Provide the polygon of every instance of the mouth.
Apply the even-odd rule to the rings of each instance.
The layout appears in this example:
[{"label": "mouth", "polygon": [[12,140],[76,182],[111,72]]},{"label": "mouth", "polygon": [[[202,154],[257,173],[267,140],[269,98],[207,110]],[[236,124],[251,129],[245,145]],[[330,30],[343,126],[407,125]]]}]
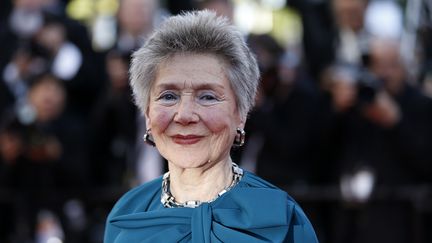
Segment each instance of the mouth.
[{"label": "mouth", "polygon": [[203,138],[203,136],[193,135],[176,135],[172,136],[173,141],[178,144],[183,145],[189,145],[197,143]]}]

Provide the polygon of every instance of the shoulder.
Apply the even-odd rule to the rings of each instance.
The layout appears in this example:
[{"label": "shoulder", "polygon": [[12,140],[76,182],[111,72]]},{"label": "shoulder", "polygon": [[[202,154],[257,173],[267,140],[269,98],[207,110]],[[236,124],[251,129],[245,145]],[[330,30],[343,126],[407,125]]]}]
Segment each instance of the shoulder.
[{"label": "shoulder", "polygon": [[304,214],[299,205],[288,193],[267,181],[254,174],[250,172],[245,171],[242,179],[238,185],[238,190],[247,190],[254,198],[258,199],[267,203],[275,204],[275,202],[270,202],[276,200],[281,203],[283,207],[287,206],[294,211],[298,211],[300,215]]},{"label": "shoulder", "polygon": [[265,188],[270,189],[280,190],[279,188],[269,182],[254,174],[250,172],[246,171],[244,171],[244,174],[242,179],[239,183],[239,186],[242,187]]},{"label": "shoulder", "polygon": [[300,207],[296,201],[286,192],[278,187],[274,185],[262,178],[250,172],[245,171],[244,176],[242,180],[239,184],[239,187],[244,187],[253,188],[257,189],[255,193],[260,193],[260,191],[265,191],[261,189],[266,189],[266,191],[271,191],[272,193],[276,193],[281,195],[285,199],[287,204],[294,207],[295,206],[300,209]]},{"label": "shoulder", "polygon": [[[249,172],[245,172],[243,179],[239,184],[239,188],[247,188],[253,196],[251,196],[255,202],[260,201],[260,208],[266,208],[266,214],[274,213],[274,217],[284,214],[286,216],[288,231],[286,238],[286,242],[318,242],[313,228],[308,218],[298,203],[284,191],[263,179]],[[302,241],[296,241],[300,239]]]},{"label": "shoulder", "polygon": [[283,190],[262,178],[250,172],[246,171],[245,170],[244,175],[244,176],[240,182],[239,187],[249,188],[253,190],[254,188],[256,193],[267,191],[274,193],[279,194],[287,200],[287,203],[292,204],[297,204],[294,199],[290,196]]},{"label": "shoulder", "polygon": [[131,189],[122,196],[116,203],[110,213],[108,219],[117,216],[128,214],[139,211],[147,211],[153,205],[158,202],[159,202],[162,182],[162,177],[158,178],[146,183]]},{"label": "shoulder", "polygon": [[160,199],[162,177],[159,178],[134,188],[129,191],[122,196],[117,202],[112,209],[107,218],[105,227],[104,242],[114,242],[120,233],[121,229],[115,222],[122,218],[128,218],[137,213],[150,211],[155,209],[161,206]]}]

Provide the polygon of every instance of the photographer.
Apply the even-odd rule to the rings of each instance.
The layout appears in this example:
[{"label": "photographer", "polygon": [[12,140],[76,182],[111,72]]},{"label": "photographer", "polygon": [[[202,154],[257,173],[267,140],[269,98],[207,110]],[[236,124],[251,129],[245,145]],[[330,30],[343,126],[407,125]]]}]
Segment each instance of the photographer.
[{"label": "photographer", "polygon": [[14,202],[14,212],[8,220],[9,225],[16,231],[11,231],[11,238],[21,242],[27,241],[35,236],[38,232],[37,224],[40,223],[37,215],[45,208],[60,215],[60,209],[64,195],[69,195],[71,190],[78,187],[86,182],[87,165],[82,163],[83,151],[82,146],[78,143],[80,135],[65,116],[64,110],[66,98],[66,93],[63,83],[51,74],[45,73],[29,79],[29,85],[26,97],[26,104],[19,109],[12,109],[4,115],[0,121],[0,166],[4,168],[3,183],[13,194],[10,199]]},{"label": "photographer", "polygon": [[408,81],[405,68],[400,57],[398,42],[391,40],[374,40],[370,43],[367,75],[340,67],[329,69],[323,83],[330,94],[333,113],[333,142],[337,147],[334,159],[338,161],[340,172],[342,195],[344,199],[344,211],[339,211],[336,216],[338,237],[332,242],[352,242],[353,238],[360,242],[413,242],[414,228],[412,219],[413,205],[408,201],[389,200],[379,192],[390,192],[397,197],[402,197],[399,188],[430,183],[430,177],[432,156],[428,150],[432,137],[432,100],[421,93],[420,89]]}]

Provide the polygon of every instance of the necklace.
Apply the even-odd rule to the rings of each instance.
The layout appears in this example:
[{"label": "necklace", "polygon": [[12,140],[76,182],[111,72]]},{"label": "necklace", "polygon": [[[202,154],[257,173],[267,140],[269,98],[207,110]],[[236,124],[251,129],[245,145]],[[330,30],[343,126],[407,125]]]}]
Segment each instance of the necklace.
[{"label": "necklace", "polygon": [[[199,206],[202,202],[198,200],[192,200],[181,203],[177,202],[174,197],[171,193],[169,188],[170,182],[170,177],[169,172],[166,172],[163,177],[162,184],[161,202],[164,207],[170,208],[179,207],[183,207],[194,208]],[[243,175],[243,171],[237,164],[232,163],[233,176],[231,184],[218,193],[215,198],[207,202],[209,203],[214,201],[228,191],[234,187],[241,179]]]}]

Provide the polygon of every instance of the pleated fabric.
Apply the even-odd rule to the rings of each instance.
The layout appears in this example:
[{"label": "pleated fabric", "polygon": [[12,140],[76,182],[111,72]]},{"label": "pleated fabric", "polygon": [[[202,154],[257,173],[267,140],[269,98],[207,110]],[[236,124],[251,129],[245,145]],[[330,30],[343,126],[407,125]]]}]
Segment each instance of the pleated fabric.
[{"label": "pleated fabric", "polygon": [[210,203],[204,203],[196,208],[164,208],[160,201],[162,178],[157,179],[129,191],[115,205],[107,219],[104,243],[148,243],[161,242],[165,243],[178,242],[198,243],[229,242],[246,242],[250,243],[259,242],[318,243],[314,230],[306,216],[296,202],[284,192],[253,174],[245,172],[243,178],[236,186],[216,200]]}]

